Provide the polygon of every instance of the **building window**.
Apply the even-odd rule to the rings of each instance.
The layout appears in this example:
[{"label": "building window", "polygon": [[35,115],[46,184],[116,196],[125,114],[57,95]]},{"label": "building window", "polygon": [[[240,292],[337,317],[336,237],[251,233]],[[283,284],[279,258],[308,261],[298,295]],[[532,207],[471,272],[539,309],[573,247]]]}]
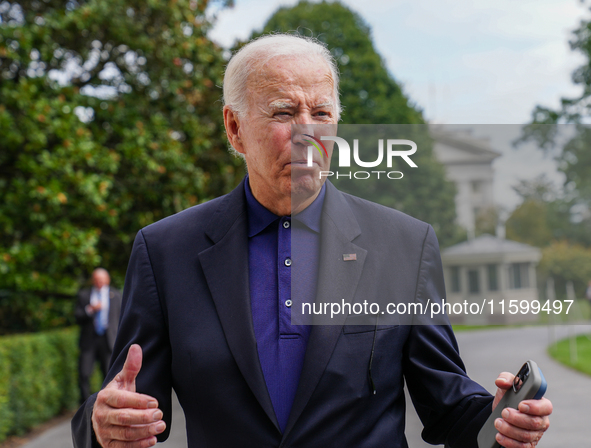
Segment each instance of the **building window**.
[{"label": "building window", "polygon": [[488,265],[488,281],[489,291],[496,291],[499,289],[498,284],[498,274],[497,265],[495,264],[492,264]]},{"label": "building window", "polygon": [[451,291],[455,293],[459,293],[461,291],[460,274],[460,268],[457,266],[453,266],[449,269],[451,270]]},{"label": "building window", "polygon": [[469,292],[472,294],[477,294],[480,292],[479,277],[479,271],[475,269],[472,269],[468,271],[469,288]]},{"label": "building window", "polygon": [[527,288],[530,286],[529,275],[529,263],[513,263],[508,267],[509,281],[509,285],[510,289],[516,289]]}]

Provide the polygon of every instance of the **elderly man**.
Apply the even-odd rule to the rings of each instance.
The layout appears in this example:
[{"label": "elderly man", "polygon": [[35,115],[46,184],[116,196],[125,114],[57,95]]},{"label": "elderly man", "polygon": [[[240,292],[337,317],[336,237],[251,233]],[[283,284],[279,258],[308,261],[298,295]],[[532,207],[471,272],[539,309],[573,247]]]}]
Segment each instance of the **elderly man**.
[{"label": "elderly man", "polygon": [[[318,177],[319,163],[310,168],[296,158],[292,163],[292,149],[305,147],[291,131],[291,125],[335,125],[339,118],[338,73],[328,50],[312,40],[277,34],[248,43],[229,63],[224,80],[224,119],[229,143],[247,161],[248,177],[232,193],[180,213],[140,230],[136,238],[126,279],[123,313],[112,365],[104,389],[85,403],[72,422],[75,446],[148,447],[167,437],[171,411],[171,387],[175,389],[186,416],[189,447],[306,447],[351,446],[360,447],[407,446],[404,434],[404,380],[425,427],[424,440],[463,448],[476,446],[476,434],[506,389],[510,388],[512,374],[502,373],[496,383],[499,388],[495,398],[466,376],[450,326],[352,325],[346,320],[331,326],[291,325],[291,232],[300,232],[298,242],[304,248],[301,263],[310,266],[308,280],[299,286],[303,297],[311,301],[318,295],[357,299],[367,293],[356,286],[368,283],[381,267],[375,264],[386,252],[397,256],[388,266],[400,291],[409,296],[442,300],[444,291],[437,241],[431,227],[403,214],[342,193]],[[544,399],[523,402],[518,410],[508,409],[496,423],[498,440],[504,447],[534,447],[548,426],[551,403]],[[368,237],[375,231],[387,236],[378,245]],[[292,226],[292,216],[297,214],[302,227]],[[344,257],[355,247],[360,257]],[[318,260],[337,260],[321,266]]]}]

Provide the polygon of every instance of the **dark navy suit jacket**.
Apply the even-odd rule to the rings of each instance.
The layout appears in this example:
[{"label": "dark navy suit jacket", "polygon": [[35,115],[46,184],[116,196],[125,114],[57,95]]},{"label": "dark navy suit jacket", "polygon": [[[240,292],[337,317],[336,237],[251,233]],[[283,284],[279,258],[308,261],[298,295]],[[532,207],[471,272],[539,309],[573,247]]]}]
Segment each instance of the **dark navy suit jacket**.
[{"label": "dark navy suit jacket", "polygon": [[[140,344],[144,352],[143,366],[137,378],[137,391],[156,397],[170,428],[171,386],[175,389],[186,416],[189,447],[307,447],[404,447],[405,396],[403,389],[405,380],[415,407],[425,427],[422,437],[427,441],[462,448],[476,447],[476,434],[491,411],[492,396],[467,377],[450,326],[379,325],[374,345],[374,325],[349,325],[344,316],[337,325],[312,327],[296,397],[284,433],[280,433],[258,358],[249,302],[247,218],[243,184],[230,194],[189,209],[142,229],[136,237],[126,278],[120,327],[106,384],[121,370],[130,344]],[[386,271],[396,286],[397,294],[419,300],[441,300],[445,295],[439,248],[431,226],[396,211],[344,194],[328,184],[322,218],[322,238],[318,293],[325,300],[363,300],[366,292],[360,285],[371,284],[375,275]],[[96,396],[92,396],[78,412],[72,424],[75,447],[92,447],[91,412]],[[375,350],[372,365],[372,375],[376,390],[375,396],[368,384],[368,365],[373,346]],[[357,260],[339,266],[344,254],[357,253]]]},{"label": "dark navy suit jacket", "polygon": [[[89,305],[91,300],[92,288],[84,288],[78,292],[78,296],[75,311],[75,317],[77,322],[80,326],[80,333],[79,346],[81,351],[92,349],[96,339],[94,335],[94,316],[87,316],[85,308]],[[117,333],[117,328],[120,316],[122,299],[121,293],[113,287],[109,287],[109,295],[110,299],[109,310],[109,326],[106,332],[107,340],[110,348],[112,349],[114,345]]]}]

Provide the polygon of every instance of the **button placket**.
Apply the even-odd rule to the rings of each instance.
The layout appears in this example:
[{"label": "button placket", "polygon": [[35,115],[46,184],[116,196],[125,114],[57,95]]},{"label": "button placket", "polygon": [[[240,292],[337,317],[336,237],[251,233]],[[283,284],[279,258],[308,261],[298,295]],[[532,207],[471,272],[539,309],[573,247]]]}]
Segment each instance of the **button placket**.
[{"label": "button placket", "polygon": [[278,257],[279,291],[278,297],[279,329],[280,334],[292,334],[291,323],[291,306],[292,302],[291,297],[291,267],[292,262],[291,255],[291,223],[289,217],[283,217],[279,225]]}]

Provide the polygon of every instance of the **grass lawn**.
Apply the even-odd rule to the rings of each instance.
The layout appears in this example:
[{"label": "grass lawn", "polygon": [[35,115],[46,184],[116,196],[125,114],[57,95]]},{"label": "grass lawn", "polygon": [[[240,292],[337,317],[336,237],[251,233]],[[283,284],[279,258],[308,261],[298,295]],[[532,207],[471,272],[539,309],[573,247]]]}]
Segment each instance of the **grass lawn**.
[{"label": "grass lawn", "polygon": [[569,338],[558,341],[557,343],[550,346],[548,350],[549,354],[558,361],[564,364],[589,375],[591,375],[591,334],[589,335],[581,335],[576,338],[576,360],[571,359],[571,342]]}]

